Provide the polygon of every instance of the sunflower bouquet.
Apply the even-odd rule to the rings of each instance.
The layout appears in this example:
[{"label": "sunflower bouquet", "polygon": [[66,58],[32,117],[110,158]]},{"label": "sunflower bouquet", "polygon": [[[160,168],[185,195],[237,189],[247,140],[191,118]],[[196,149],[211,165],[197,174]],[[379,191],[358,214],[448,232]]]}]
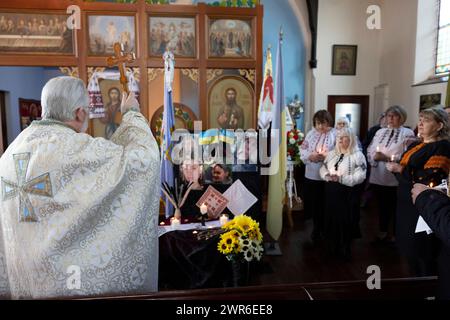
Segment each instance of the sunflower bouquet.
[{"label": "sunflower bouquet", "polygon": [[226,256],[227,260],[234,261],[249,262],[255,259],[259,261],[262,257],[263,252],[262,239],[262,235],[260,231],[259,224],[251,218],[245,215],[239,215],[221,227],[226,231],[221,234],[219,243],[218,244],[218,251]]}]

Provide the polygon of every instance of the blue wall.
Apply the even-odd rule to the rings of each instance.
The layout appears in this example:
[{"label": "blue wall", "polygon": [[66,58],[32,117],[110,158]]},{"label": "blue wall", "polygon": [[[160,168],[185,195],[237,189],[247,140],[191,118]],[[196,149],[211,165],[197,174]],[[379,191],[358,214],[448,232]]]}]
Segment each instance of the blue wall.
[{"label": "blue wall", "polygon": [[17,136],[20,132],[20,123],[18,98],[41,100],[41,89],[50,78],[61,75],[61,72],[56,68],[30,67],[0,67],[0,91],[6,91],[6,109],[7,123],[8,143],[11,143]]},{"label": "blue wall", "polygon": [[[287,104],[291,102],[297,94],[300,101],[304,103],[305,81],[305,65],[306,53],[303,39],[300,27],[289,3],[287,0],[261,0],[264,7],[263,32],[263,42],[264,50],[266,50],[269,44],[272,46],[273,74],[275,78],[276,72],[276,57],[280,26],[282,26],[284,38],[282,49],[283,57],[284,84],[285,102]],[[302,130],[304,129],[303,119],[298,119],[297,124],[298,128]]]}]

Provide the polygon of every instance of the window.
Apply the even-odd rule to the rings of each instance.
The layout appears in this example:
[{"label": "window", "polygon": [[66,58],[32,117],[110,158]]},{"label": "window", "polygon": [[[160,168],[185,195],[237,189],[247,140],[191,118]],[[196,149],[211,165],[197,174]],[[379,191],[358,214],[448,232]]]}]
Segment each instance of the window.
[{"label": "window", "polygon": [[436,56],[436,67],[435,74],[440,75],[445,74],[450,72],[450,0],[440,0],[439,26],[438,33],[437,58]]}]

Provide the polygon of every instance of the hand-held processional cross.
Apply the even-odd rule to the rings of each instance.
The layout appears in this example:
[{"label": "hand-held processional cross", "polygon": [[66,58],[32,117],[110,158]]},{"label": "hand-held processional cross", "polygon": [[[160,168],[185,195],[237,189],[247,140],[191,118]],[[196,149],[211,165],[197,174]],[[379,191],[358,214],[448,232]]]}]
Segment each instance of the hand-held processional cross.
[{"label": "hand-held processional cross", "polygon": [[126,53],[125,54],[123,44],[116,42],[113,47],[114,51],[114,56],[108,57],[107,62],[108,67],[118,66],[120,74],[120,82],[122,86],[124,92],[128,94],[130,93],[128,87],[128,79],[126,75],[126,63],[130,63],[136,60],[135,52]]}]

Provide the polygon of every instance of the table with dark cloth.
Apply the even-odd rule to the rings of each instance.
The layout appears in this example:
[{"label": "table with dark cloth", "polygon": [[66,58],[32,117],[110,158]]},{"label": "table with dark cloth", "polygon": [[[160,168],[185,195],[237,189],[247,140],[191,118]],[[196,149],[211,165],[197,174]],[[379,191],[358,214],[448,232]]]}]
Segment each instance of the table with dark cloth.
[{"label": "table with dark cloth", "polygon": [[[204,288],[223,287],[232,286],[233,280],[231,264],[224,255],[217,250],[217,245],[220,239],[220,234],[214,234],[208,239],[197,239],[197,234],[192,233],[195,230],[177,230],[166,233],[159,237],[159,290],[170,289],[187,289]],[[208,232],[217,232],[217,228],[213,229],[209,229]]]}]

